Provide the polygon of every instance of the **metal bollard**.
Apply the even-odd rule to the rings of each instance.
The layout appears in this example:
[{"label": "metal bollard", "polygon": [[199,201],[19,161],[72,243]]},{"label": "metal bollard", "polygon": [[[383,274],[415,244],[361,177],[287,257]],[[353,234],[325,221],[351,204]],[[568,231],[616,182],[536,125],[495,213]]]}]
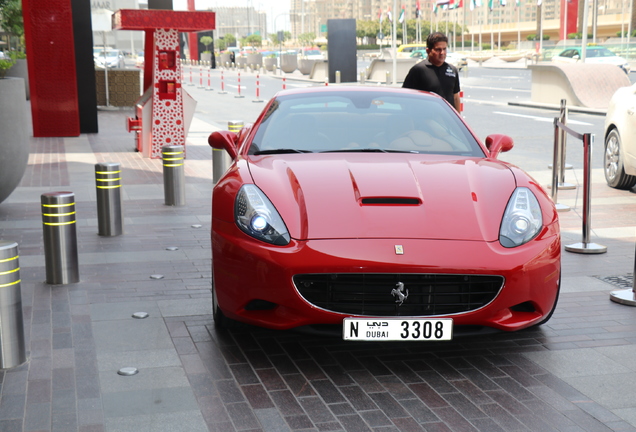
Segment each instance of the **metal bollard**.
[{"label": "metal bollard", "polygon": [[181,206],[185,205],[185,180],[184,165],[185,153],[184,146],[180,145],[168,145],[162,147],[163,172],[164,184],[164,201],[165,205],[174,206]]},{"label": "metal bollard", "polygon": [[26,355],[21,292],[21,285],[18,249],[18,244],[14,242],[2,241],[0,245],[0,369],[12,368],[26,362]]},{"label": "metal bollard", "polygon": [[46,270],[46,284],[66,284],[79,282],[79,271],[76,226],[75,199],[73,192],[49,192],[41,195],[44,246]]},{"label": "metal bollard", "polygon": [[386,81],[385,83],[387,86],[391,84],[391,73],[390,71],[386,71]]},{"label": "metal bollard", "polygon": [[[231,159],[229,155],[226,151],[219,149],[213,149],[212,157],[213,161],[213,183],[216,184],[224,173],[226,172],[231,162]],[[228,130],[238,134],[244,126],[244,121],[228,121]]]},{"label": "metal bollard", "polygon": [[564,204],[558,203],[558,191],[559,163],[561,159],[561,152],[563,148],[561,144],[561,140],[562,136],[558,124],[559,119],[555,117],[553,122],[554,126],[554,134],[553,157],[553,163],[551,193],[551,198],[555,205],[557,211],[569,211],[570,207]]},{"label": "metal bollard", "polygon": [[340,84],[341,82],[341,73],[338,69],[335,73],[335,82],[336,84]]},{"label": "metal bollard", "polygon": [[365,84],[366,75],[364,71],[360,71],[360,75],[359,82],[361,84]]},{"label": "metal bollard", "polygon": [[123,215],[121,200],[121,172],[119,163],[99,163],[95,165],[95,172],[97,203],[98,227],[98,235],[103,236],[117,236],[123,233],[122,215]]}]

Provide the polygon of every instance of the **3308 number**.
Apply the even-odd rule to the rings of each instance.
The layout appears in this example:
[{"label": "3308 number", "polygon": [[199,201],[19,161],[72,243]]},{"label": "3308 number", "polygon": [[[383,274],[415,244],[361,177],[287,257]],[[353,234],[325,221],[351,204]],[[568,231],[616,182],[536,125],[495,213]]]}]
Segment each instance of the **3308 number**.
[{"label": "3308 number", "polygon": [[433,322],[427,321],[423,322],[417,321],[410,323],[406,321],[401,322],[402,330],[400,336],[404,339],[429,339],[432,337],[435,339],[440,339],[444,337],[443,322],[436,322],[433,329]]}]

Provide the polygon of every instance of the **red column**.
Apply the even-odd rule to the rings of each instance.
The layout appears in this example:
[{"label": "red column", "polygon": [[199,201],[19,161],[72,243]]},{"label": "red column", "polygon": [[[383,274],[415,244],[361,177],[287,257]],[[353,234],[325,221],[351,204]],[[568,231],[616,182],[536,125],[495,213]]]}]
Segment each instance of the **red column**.
[{"label": "red column", "polygon": [[[188,33],[188,44],[190,52],[190,59],[195,60],[199,60],[198,46],[197,33]],[[195,11],[195,0],[188,0],[187,5],[188,11]]]},{"label": "red column", "polygon": [[49,137],[80,136],[80,130],[73,27],[71,0],[22,0],[26,48],[28,55],[28,68],[33,128],[34,137]]},{"label": "red column", "polygon": [[[560,40],[567,39],[568,34],[577,32],[578,18],[578,0],[561,0],[560,3],[561,10],[560,17],[560,32],[559,36]],[[567,7],[567,23],[564,22],[566,13],[565,12]]]}]

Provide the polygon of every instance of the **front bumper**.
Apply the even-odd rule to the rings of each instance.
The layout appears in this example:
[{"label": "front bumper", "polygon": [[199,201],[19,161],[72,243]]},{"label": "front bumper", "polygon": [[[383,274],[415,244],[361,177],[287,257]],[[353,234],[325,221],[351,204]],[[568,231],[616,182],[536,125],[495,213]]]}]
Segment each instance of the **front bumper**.
[{"label": "front bumper", "polygon": [[[228,318],[267,328],[282,329],[321,324],[340,324],[345,316],[380,316],[371,314],[360,315],[334,312],[309,302],[300,294],[293,281],[295,275],[312,274],[453,275],[477,275],[500,276],[504,284],[492,300],[474,310],[458,313],[433,315],[453,318],[455,325],[485,326],[503,330],[518,330],[540,322],[551,312],[558,295],[560,275],[560,237],[549,229],[536,239],[518,248],[505,249],[498,242],[488,243],[483,242],[404,239],[354,239],[295,241],[284,247],[276,247],[251,239],[230,223],[214,220],[212,237],[214,286],[219,307]],[[395,302],[390,295],[393,285],[386,286],[388,303]],[[396,254],[396,246],[401,246],[404,254]]]}]

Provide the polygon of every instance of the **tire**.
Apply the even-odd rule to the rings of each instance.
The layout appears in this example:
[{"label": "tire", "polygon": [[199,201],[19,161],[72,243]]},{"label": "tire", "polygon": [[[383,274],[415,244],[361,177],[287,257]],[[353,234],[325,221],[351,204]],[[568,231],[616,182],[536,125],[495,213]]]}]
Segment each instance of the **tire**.
[{"label": "tire", "polygon": [[616,129],[612,129],[605,140],[604,165],[604,172],[607,184],[612,188],[628,190],[636,185],[636,176],[626,174],[624,168],[624,157],[622,153],[621,139],[620,135]]}]

